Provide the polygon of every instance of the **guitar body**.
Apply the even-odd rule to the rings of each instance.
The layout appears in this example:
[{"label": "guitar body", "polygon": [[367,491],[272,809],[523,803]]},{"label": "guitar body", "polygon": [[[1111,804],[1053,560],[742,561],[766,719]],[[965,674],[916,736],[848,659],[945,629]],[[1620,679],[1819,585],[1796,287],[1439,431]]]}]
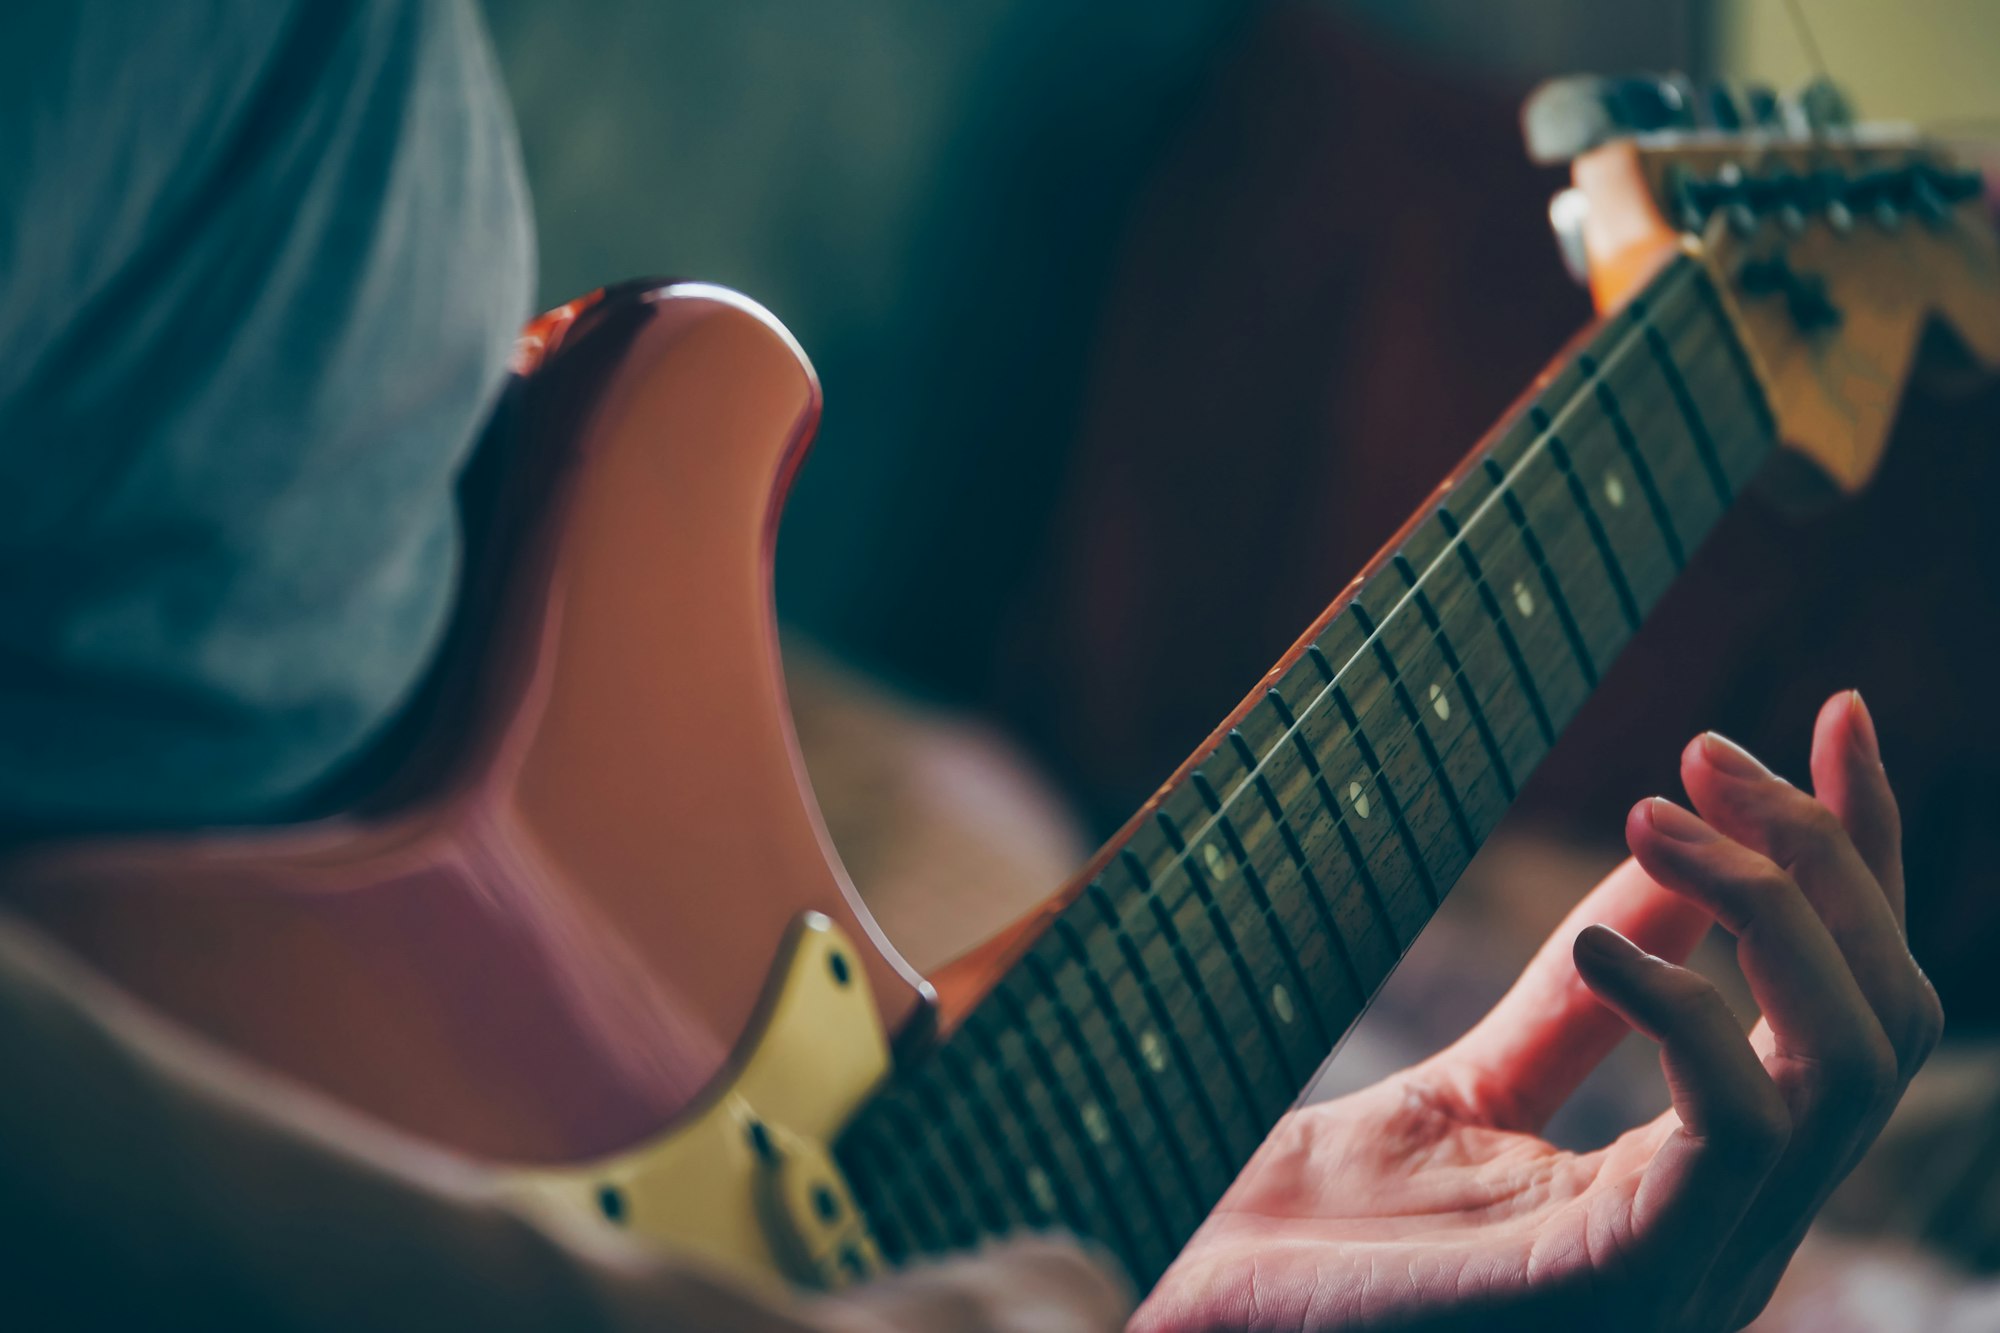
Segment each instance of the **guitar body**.
[{"label": "guitar body", "polygon": [[[421,1137],[512,1171],[514,1185],[763,1276],[826,1285],[1024,1227],[1062,1226],[1105,1245],[1144,1288],[1163,1272],[1408,949],[1525,781],[1728,506],[1784,452],[1810,463],[1815,486],[1857,489],[1875,468],[1922,329],[1940,319],[1978,360],[2000,363],[2000,252],[1977,197],[1983,182],[1901,133],[1790,143],[1758,133],[1611,139],[1576,158],[1568,207],[1601,311],[1204,744],[1068,886],[938,976],[945,1003],[887,945],[833,855],[804,774],[781,678],[770,584],[778,505],[819,414],[819,387],[799,348],[764,310],[701,284],[630,285],[556,311],[527,330],[516,381],[467,483],[468,578],[452,640],[404,726],[316,822],[39,847],[0,867],[0,895],[145,1001],[247,1057]],[[921,1057],[891,1062],[885,1043],[930,1036]]]},{"label": "guitar body", "polygon": [[342,813],[291,828],[120,839],[30,851],[0,874],[9,903],[147,1002],[246,1056],[448,1148],[503,1163],[554,1164],[604,1156],[660,1133],[717,1081],[752,1021],[781,947],[804,913],[819,912],[855,944],[885,1032],[897,1032],[924,1007],[924,985],[883,940],[831,851],[798,754],[779,666],[770,579],[778,506],[819,415],[819,385],[798,346],[767,312],[731,292],[687,284],[629,288],[554,312],[529,330],[497,460],[485,459],[501,515],[468,514],[469,526],[488,528],[493,588],[476,584],[393,783]]}]

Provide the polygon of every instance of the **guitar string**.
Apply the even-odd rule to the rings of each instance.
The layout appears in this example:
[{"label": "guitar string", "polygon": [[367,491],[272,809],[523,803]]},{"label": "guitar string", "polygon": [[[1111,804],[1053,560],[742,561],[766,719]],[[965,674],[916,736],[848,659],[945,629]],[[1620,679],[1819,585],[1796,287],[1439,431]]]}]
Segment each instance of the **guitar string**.
[{"label": "guitar string", "polygon": [[[1343,685],[1349,673],[1371,650],[1395,617],[1411,606],[1428,581],[1511,489],[1522,472],[1542,455],[1549,440],[1562,435],[1564,423],[1591,395],[1579,391],[1552,416],[1548,427],[1536,435],[1492,492],[1459,525],[1459,529],[1354,649],[1350,656],[1275,739],[1253,767],[1247,769],[1194,833],[1183,834],[1186,848],[1147,870],[1152,886],[1143,888],[1119,914],[1120,925],[1127,925],[1149,897],[1160,897],[1169,912],[1176,912],[1192,897],[1192,889],[1169,905],[1158,891],[1161,882],[1178,871],[1191,880],[1186,870],[1198,848],[1207,844],[1243,793],[1250,790],[1272,760],[1285,751],[1296,734]],[[1647,318],[1633,322],[1615,345],[1599,360],[1596,378],[1601,381],[1627,361],[1651,325],[1653,311],[1684,296],[1703,273],[1698,261],[1690,261],[1687,268],[1647,299]],[[1391,701],[1385,699],[1360,723],[1388,710]],[[1157,795],[1141,810],[1157,810]]]},{"label": "guitar string", "polygon": [[[1491,516],[1526,468],[1542,456],[1549,441],[1561,435],[1573,412],[1592,395],[1580,389],[1551,418],[1547,427],[1535,435],[1492,492],[1469,515],[1415,579],[1327,681],[1252,766],[1247,769],[1195,832],[1185,835],[1185,848],[1148,871],[1148,882],[1116,909],[1117,928],[1130,934],[1136,919],[1153,910],[1148,901],[1154,899],[1172,915],[1195,896],[1190,866],[1197,849],[1207,844],[1244,791],[1251,790],[1272,759],[1285,752],[1296,733],[1329,701],[1357,663],[1369,657],[1376,641],[1425,588],[1428,580],[1453,556],[1478,523]],[[1658,311],[1673,308],[1703,276],[1699,263],[1691,262],[1683,271],[1647,294],[1645,318],[1633,322],[1598,362],[1597,380],[1607,379],[1614,370],[1629,364]],[[1178,870],[1190,888],[1170,904],[1160,887]],[[1390,706],[1387,699],[1356,723],[1373,720]],[[1385,831],[1384,842],[1397,835]]]}]

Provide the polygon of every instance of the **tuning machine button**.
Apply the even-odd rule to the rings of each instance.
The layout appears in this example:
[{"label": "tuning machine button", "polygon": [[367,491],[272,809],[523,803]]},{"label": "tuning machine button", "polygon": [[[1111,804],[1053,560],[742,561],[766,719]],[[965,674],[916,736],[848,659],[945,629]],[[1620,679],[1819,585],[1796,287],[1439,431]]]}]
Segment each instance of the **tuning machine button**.
[{"label": "tuning machine button", "polygon": [[1807,211],[1822,214],[1833,231],[1844,235],[1851,232],[1854,224],[1854,214],[1845,197],[1848,181],[1846,174],[1835,168],[1823,168],[1807,176],[1803,185]]},{"label": "tuning machine button", "polygon": [[1823,278],[1795,270],[1781,251],[1745,260],[1736,271],[1737,288],[1745,298],[1756,300],[1781,295],[1795,326],[1803,333],[1809,334],[1840,326],[1843,316],[1828,296]]},{"label": "tuning machine button", "polygon": [[1752,84],[1744,87],[1743,100],[1749,123],[1756,128],[1768,131],[1782,131],[1785,127],[1785,119],[1777,96],[1768,86]]},{"label": "tuning machine button", "polygon": [[1734,92],[1726,83],[1713,83],[1700,90],[1699,109],[1702,121],[1709,127],[1724,133],[1733,133],[1742,130],[1745,113]]},{"label": "tuning machine button", "polygon": [[1816,136],[1850,129],[1854,123],[1851,105],[1838,87],[1828,80],[1821,78],[1813,81],[1795,95],[1780,102],[1781,113],[1788,127],[1799,136]]},{"label": "tuning machine button", "polygon": [[1697,121],[1695,88],[1683,75],[1613,78],[1575,76],[1553,79],[1535,88],[1522,107],[1522,126],[1531,159],[1543,164],[1568,161],[1608,141],[1623,136],[1695,128]]},{"label": "tuning machine button", "polygon": [[1795,278],[1788,261],[1782,253],[1774,253],[1768,256],[1744,260],[1737,272],[1737,286],[1746,297],[1758,298],[1785,292]]},{"label": "tuning machine button", "polygon": [[1711,188],[1711,197],[1720,205],[1730,228],[1740,236],[1748,237],[1755,233],[1760,222],[1759,213],[1754,200],[1755,187],[1739,164],[1729,161],[1720,167]]},{"label": "tuning machine button", "polygon": [[1868,216],[1885,231],[1894,232],[1900,228],[1903,214],[1908,205],[1908,174],[1886,169],[1865,171],[1849,180],[1843,196],[1846,206],[1857,216]]},{"label": "tuning machine button", "polygon": [[1816,275],[1794,273],[1792,281],[1785,293],[1788,310],[1796,326],[1805,334],[1839,327],[1844,317],[1827,295],[1824,280]]}]

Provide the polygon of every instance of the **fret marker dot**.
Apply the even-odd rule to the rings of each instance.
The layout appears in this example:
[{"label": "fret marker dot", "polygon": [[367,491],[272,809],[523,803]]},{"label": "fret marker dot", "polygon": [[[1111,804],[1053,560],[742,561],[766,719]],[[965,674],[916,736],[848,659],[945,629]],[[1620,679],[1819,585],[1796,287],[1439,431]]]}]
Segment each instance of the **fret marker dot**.
[{"label": "fret marker dot", "polygon": [[1205,843],[1202,848],[1204,861],[1210,874],[1217,879],[1226,877],[1231,870],[1228,862],[1213,843]]},{"label": "fret marker dot", "polygon": [[1515,604],[1523,616],[1532,616],[1537,606],[1532,592],[1523,580],[1517,580],[1512,586],[1512,593]]},{"label": "fret marker dot", "polygon": [[1052,1183],[1046,1171],[1038,1167],[1028,1169],[1026,1181],[1031,1196],[1037,1205],[1046,1213],[1054,1214],[1056,1207],[1056,1201]]},{"label": "fret marker dot", "polygon": [[1356,815],[1364,820],[1370,817],[1370,803],[1360,782],[1350,782],[1348,792],[1351,805]]},{"label": "fret marker dot", "polygon": [[1623,506],[1626,496],[1625,488],[1620,478],[1615,473],[1606,475],[1603,490],[1607,499],[1614,508]]},{"label": "fret marker dot", "polygon": [[1084,1104],[1081,1110],[1081,1120],[1086,1133],[1093,1143],[1100,1145],[1108,1143],[1111,1136],[1111,1129],[1109,1121],[1101,1106],[1094,1102]]},{"label": "fret marker dot", "polygon": [[1165,1071],[1167,1063],[1166,1052],[1158,1034],[1151,1030],[1146,1030],[1140,1037],[1140,1050],[1143,1058],[1149,1069],[1156,1073]]},{"label": "fret marker dot", "polygon": [[1429,695],[1434,712],[1442,720],[1448,720],[1451,714],[1451,707],[1450,702],[1441,685],[1433,683],[1429,689]]},{"label": "fret marker dot", "polygon": [[1288,1025],[1294,1021],[1295,1013],[1293,1002],[1287,990],[1281,983],[1273,986],[1271,993],[1272,1010],[1281,1022]]}]

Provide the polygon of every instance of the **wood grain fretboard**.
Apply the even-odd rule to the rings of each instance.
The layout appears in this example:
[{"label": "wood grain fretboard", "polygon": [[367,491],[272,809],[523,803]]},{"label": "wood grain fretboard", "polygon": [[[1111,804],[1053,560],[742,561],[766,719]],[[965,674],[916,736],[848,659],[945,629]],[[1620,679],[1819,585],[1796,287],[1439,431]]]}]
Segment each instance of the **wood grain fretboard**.
[{"label": "wood grain fretboard", "polygon": [[1668,266],[1638,299],[1582,336],[1208,743],[1097,857],[1071,902],[960,1026],[892,1078],[842,1135],[836,1151],[890,1258],[957,1248],[1022,1227],[1065,1226],[1116,1251],[1143,1290],[1155,1281],[1372,998],[1606,669],[1774,445],[1766,402],[1701,265],[1684,258]]}]

